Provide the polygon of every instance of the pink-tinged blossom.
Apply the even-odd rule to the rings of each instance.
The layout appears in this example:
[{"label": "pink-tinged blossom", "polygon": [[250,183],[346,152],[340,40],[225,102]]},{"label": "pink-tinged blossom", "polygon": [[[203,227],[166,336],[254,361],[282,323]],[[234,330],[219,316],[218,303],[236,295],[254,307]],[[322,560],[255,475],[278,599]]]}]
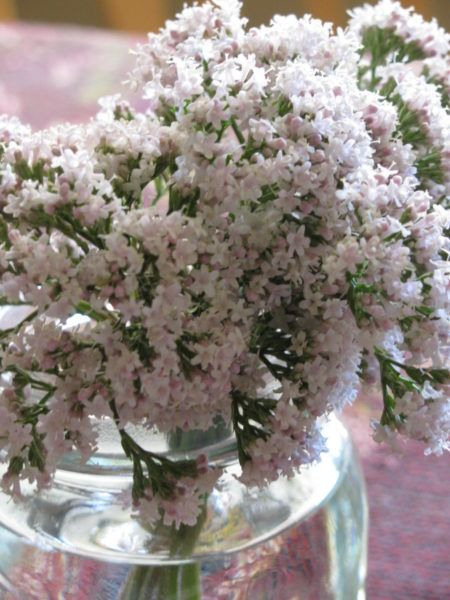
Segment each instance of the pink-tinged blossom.
[{"label": "pink-tinged blossom", "polygon": [[440,55],[444,56],[448,54],[450,43],[450,37],[443,29],[439,27],[435,19],[430,22],[425,21],[422,16],[413,12],[413,8],[405,8],[401,6],[400,2],[392,0],[382,0],[373,6],[366,4],[362,7],[355,8],[350,13],[351,19],[350,24],[353,30],[361,34],[366,28],[376,26],[382,29],[392,30],[407,42],[414,42],[419,44],[428,56]]},{"label": "pink-tinged blossom", "polygon": [[[354,10],[349,29],[333,32],[331,26],[310,17],[276,16],[268,26],[247,29],[236,0],[191,5],[138,48],[130,84],[142,95],[146,110],[138,111],[118,95],[101,100],[98,116],[85,126],[63,125],[35,133],[12,118],[0,117],[0,294],[2,303],[16,306],[1,316],[0,445],[7,461],[20,456],[24,469],[6,471],[2,488],[19,497],[24,478],[41,487],[49,485],[62,453],[76,449],[85,461],[97,450],[97,421],[113,418],[122,436],[133,424],[164,432],[206,430],[220,417],[239,437],[243,452],[241,482],[261,486],[319,459],[324,444],[319,427],[329,414],[355,400],[366,363],[370,380],[384,381],[385,410],[381,422],[374,425],[374,438],[395,446],[402,437],[424,441],[428,453],[448,450],[450,433],[447,371],[450,358],[450,283],[449,258],[450,122],[445,105],[449,95],[448,34],[391,0]],[[165,525],[194,525],[220,474],[202,454],[190,462],[182,476],[166,463],[155,462],[155,473],[168,483],[162,496],[152,487],[143,454],[133,446],[136,486],[134,509],[146,523],[162,518]],[[374,25],[399,46],[385,56],[364,46]],[[399,55],[413,48],[415,59],[396,62]],[[259,425],[241,430],[239,418]]]}]

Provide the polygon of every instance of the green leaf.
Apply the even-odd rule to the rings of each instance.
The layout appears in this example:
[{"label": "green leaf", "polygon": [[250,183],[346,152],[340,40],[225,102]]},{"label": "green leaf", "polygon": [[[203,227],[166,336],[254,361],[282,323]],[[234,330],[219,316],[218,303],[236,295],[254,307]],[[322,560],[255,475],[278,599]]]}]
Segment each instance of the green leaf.
[{"label": "green leaf", "polygon": [[395,360],[383,349],[375,348],[375,356],[379,363],[383,397],[383,411],[381,419],[381,424],[390,426],[394,429],[398,429],[404,421],[406,417],[395,413],[396,404],[396,400],[402,398],[408,392],[415,392],[420,394],[422,388],[426,382],[430,382],[434,384],[441,384],[450,383],[450,371],[446,369],[436,369],[420,368],[401,363]]},{"label": "green leaf", "polygon": [[364,88],[366,72],[371,72],[371,79],[368,85],[369,89],[374,90],[379,83],[379,79],[376,74],[377,68],[395,62],[399,62],[406,63],[426,58],[426,54],[418,43],[414,41],[407,41],[396,33],[394,29],[390,28],[381,28],[377,26],[368,27],[368,28],[363,32],[362,41],[361,55],[369,54],[370,58],[370,63],[368,67],[364,68],[360,68],[358,74],[360,86]]},{"label": "green leaf", "polygon": [[442,156],[440,151],[436,149],[431,149],[431,151],[427,154],[416,161],[415,165],[419,179],[430,179],[439,184],[441,184],[445,182],[444,172],[442,164]]},{"label": "green leaf", "polygon": [[232,391],[232,421],[237,441],[239,462],[242,466],[251,459],[249,448],[257,439],[261,439],[265,440],[271,435],[272,431],[269,425],[269,421],[273,414],[278,401],[268,398],[252,398],[236,390]]},{"label": "green leaf", "polygon": [[367,271],[369,263],[365,262],[359,265],[355,273],[346,272],[346,277],[348,284],[348,289],[346,295],[346,300],[355,318],[357,325],[361,326],[364,320],[371,319],[371,315],[365,310],[362,300],[362,296],[365,294],[371,294],[378,295],[378,290],[374,284],[368,284],[361,280]]}]

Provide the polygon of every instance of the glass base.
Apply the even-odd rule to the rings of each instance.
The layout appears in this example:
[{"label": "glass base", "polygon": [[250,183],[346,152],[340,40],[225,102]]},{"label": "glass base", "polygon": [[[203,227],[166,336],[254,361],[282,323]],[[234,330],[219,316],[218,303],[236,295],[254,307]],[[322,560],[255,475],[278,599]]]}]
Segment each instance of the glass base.
[{"label": "glass base", "polygon": [[[340,422],[333,418],[324,428],[328,449],[317,463],[291,479],[281,479],[263,490],[247,489],[236,480],[237,464],[230,460],[219,489],[210,495],[204,517],[194,535],[186,530],[175,534],[171,528],[157,526],[150,530],[131,517],[120,501],[121,493],[130,483],[130,473],[120,469],[98,472],[60,469],[51,489],[32,497],[24,504],[15,504],[0,494],[0,600],[41,600],[45,599],[90,600],[363,600],[366,570],[367,528],[367,508],[361,471],[347,432]],[[184,550],[177,553],[176,538]]]}]

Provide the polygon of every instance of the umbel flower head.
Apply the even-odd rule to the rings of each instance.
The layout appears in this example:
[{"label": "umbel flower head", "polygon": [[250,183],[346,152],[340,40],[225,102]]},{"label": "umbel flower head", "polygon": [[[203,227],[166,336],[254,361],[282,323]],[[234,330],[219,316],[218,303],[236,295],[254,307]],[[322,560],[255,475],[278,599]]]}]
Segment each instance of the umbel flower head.
[{"label": "umbel flower head", "polygon": [[[395,443],[397,436],[422,440],[428,452],[440,453],[449,446],[449,330],[450,284],[449,239],[450,144],[448,34],[390,0],[355,10],[345,32],[310,17],[276,16],[269,26],[247,29],[236,0],[190,6],[139,48],[130,84],[147,100],[147,111],[138,113],[118,96],[102,100],[98,117],[86,126],[65,125],[36,133],[6,116],[0,121],[0,302],[20,306],[22,317],[1,335],[0,446],[9,465],[3,479],[4,489],[18,496],[22,479],[48,486],[62,452],[75,449],[87,460],[96,449],[97,431],[93,417],[110,417],[117,424],[123,447],[134,466],[133,501],[147,519],[163,517],[166,524],[195,523],[202,497],[212,489],[220,472],[210,469],[204,456],[177,463],[142,449],[129,432],[130,423],[166,431],[210,428],[219,416],[235,429],[244,484],[263,485],[317,459],[322,447],[318,420],[355,399],[364,373],[378,376],[383,400],[381,419],[374,427],[376,439]],[[80,314],[87,318],[83,327],[69,325]]]}]

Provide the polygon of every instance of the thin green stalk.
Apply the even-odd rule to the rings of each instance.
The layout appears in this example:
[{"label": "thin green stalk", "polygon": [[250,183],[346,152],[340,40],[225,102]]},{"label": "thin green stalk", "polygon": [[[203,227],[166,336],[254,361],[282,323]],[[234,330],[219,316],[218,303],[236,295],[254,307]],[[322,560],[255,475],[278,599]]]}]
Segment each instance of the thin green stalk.
[{"label": "thin green stalk", "polygon": [[137,566],[132,569],[126,581],[125,586],[121,591],[120,600],[147,600],[151,597],[148,592],[151,590],[157,590],[161,576],[161,570],[162,569],[142,566]]},{"label": "thin green stalk", "polygon": [[241,145],[245,145],[247,143],[246,142],[245,138],[236,122],[236,121],[233,116],[230,120],[230,122],[231,126],[237,138]]},{"label": "thin green stalk", "polygon": [[[130,573],[120,598],[124,600],[202,600],[201,583],[201,571],[199,563],[193,563],[163,566],[136,566]],[[148,531],[152,538],[165,538],[169,548],[169,556],[174,559],[191,558],[206,520],[206,498],[202,511],[194,526],[181,525],[179,529],[165,526],[161,520]],[[122,429],[125,441],[125,446],[132,452],[143,451]],[[183,438],[183,432],[176,437],[177,449],[187,443]],[[117,413],[117,409],[112,402],[113,413]],[[193,442],[189,439],[189,445]]]},{"label": "thin green stalk", "polygon": [[200,575],[201,575],[200,567],[198,563],[193,563],[181,566],[181,588],[188,595],[182,600],[201,600],[201,584],[200,586],[201,579]]},{"label": "thin green stalk", "polygon": [[191,563],[189,564],[152,567],[138,566],[133,569],[121,593],[120,600],[202,600],[201,590],[200,567],[197,563]]},{"label": "thin green stalk", "polygon": [[162,567],[163,571],[162,574],[162,582],[160,590],[160,596],[161,600],[184,600],[183,587],[179,591],[180,570],[181,568],[178,564],[166,567]]}]

